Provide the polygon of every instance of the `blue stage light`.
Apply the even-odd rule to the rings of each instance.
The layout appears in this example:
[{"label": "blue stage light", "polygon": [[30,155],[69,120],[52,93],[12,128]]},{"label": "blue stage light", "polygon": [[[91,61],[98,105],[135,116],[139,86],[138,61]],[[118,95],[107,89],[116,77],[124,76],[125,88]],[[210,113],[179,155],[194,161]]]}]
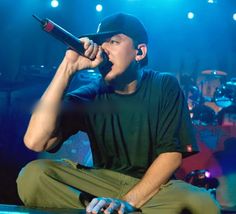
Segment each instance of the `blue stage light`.
[{"label": "blue stage light", "polygon": [[217,2],[217,0],[208,0],[208,3],[211,4],[216,4]]},{"label": "blue stage light", "polygon": [[97,12],[101,12],[103,10],[103,6],[101,4],[97,4],[96,7]]},{"label": "blue stage light", "polygon": [[59,6],[59,2],[56,0],[52,0],[51,2],[51,6],[54,7],[54,8]]},{"label": "blue stage light", "polygon": [[233,20],[235,20],[236,22],[236,13],[234,13],[233,16]]},{"label": "blue stage light", "polygon": [[193,19],[194,17],[194,13],[192,12],[188,12],[187,16],[189,20],[190,19]]}]

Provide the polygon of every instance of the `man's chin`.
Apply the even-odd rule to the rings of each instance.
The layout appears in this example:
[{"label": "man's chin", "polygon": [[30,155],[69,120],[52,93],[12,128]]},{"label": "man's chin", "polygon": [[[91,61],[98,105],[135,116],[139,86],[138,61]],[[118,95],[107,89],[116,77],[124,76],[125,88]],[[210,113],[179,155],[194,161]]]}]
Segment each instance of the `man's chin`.
[{"label": "man's chin", "polygon": [[104,80],[108,83],[112,83],[116,78],[116,77],[113,73],[112,75],[112,71],[108,72],[104,77]]}]

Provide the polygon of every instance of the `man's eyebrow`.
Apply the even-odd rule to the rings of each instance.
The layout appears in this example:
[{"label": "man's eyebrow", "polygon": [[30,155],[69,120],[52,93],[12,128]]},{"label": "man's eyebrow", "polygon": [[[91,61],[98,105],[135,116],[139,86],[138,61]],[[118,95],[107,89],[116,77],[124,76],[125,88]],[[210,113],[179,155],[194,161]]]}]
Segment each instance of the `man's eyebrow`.
[{"label": "man's eyebrow", "polygon": [[117,34],[117,35],[112,36],[110,39],[122,39],[121,35]]},{"label": "man's eyebrow", "polygon": [[122,38],[122,36],[118,34],[116,35],[115,35],[111,37],[106,39],[106,43],[107,42],[113,39],[117,39],[121,40]]}]

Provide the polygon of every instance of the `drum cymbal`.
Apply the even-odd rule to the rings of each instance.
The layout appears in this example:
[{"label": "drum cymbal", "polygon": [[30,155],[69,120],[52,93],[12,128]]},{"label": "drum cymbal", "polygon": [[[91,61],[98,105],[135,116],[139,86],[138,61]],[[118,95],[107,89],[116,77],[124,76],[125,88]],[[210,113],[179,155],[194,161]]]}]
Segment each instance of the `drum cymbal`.
[{"label": "drum cymbal", "polygon": [[226,72],[217,70],[205,70],[201,72],[201,74],[213,76],[218,77],[225,76],[228,74]]}]

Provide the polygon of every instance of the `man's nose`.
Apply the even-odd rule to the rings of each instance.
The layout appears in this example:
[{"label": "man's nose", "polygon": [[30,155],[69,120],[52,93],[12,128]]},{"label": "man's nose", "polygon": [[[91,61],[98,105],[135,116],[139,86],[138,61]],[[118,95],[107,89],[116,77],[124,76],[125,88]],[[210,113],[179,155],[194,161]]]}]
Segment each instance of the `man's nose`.
[{"label": "man's nose", "polygon": [[103,42],[101,46],[104,51],[108,56],[109,54],[109,43],[108,42],[104,42],[104,44]]}]

